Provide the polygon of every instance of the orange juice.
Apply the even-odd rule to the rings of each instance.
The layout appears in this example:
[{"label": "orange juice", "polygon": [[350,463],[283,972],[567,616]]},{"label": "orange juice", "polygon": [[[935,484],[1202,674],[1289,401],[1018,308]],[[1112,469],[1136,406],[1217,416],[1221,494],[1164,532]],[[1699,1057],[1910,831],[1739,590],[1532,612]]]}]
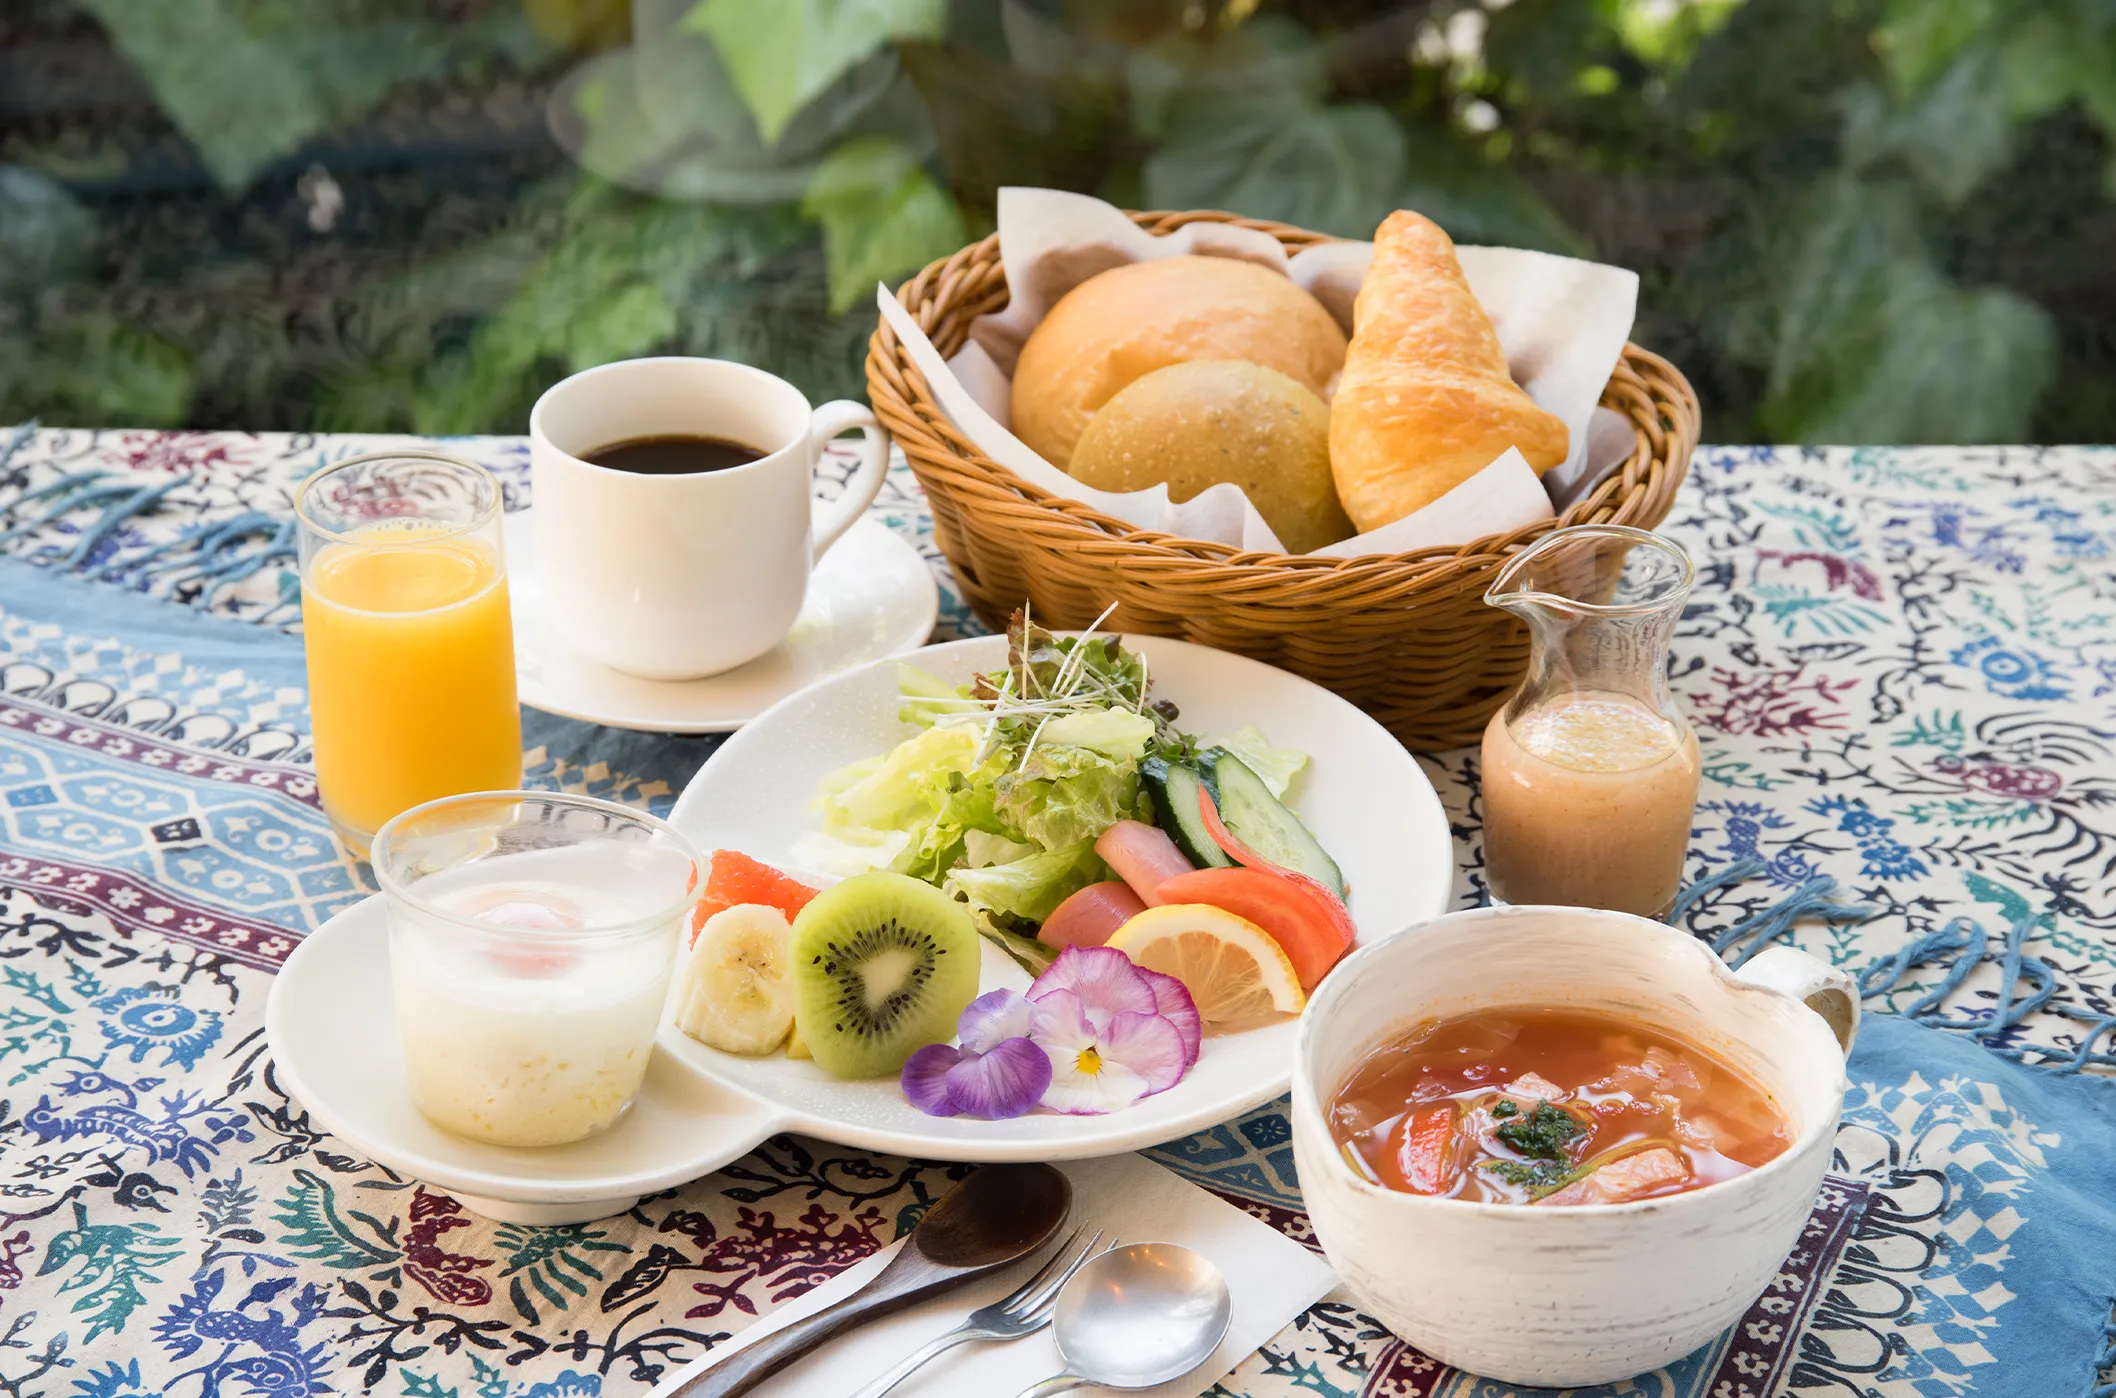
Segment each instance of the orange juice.
[{"label": "orange juice", "polygon": [[381,824],[414,805],[452,794],[519,787],[522,772],[509,599],[503,569],[491,542],[426,521],[407,519],[371,524],[315,553],[303,578],[304,623],[316,770],[323,806],[342,837],[360,853]]}]

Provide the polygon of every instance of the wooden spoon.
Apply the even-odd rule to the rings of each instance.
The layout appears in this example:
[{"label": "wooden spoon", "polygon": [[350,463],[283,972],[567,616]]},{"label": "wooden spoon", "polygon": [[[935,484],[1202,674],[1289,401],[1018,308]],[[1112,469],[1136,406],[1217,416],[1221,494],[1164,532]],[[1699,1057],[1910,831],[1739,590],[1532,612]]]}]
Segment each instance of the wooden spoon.
[{"label": "wooden spoon", "polygon": [[1049,1164],[1033,1163],[985,1165],[951,1190],[923,1216],[889,1264],[852,1295],[716,1362],[675,1391],[673,1398],[734,1398],[838,1334],[1019,1260],[1043,1247],[1065,1222],[1071,1207],[1071,1183]]}]

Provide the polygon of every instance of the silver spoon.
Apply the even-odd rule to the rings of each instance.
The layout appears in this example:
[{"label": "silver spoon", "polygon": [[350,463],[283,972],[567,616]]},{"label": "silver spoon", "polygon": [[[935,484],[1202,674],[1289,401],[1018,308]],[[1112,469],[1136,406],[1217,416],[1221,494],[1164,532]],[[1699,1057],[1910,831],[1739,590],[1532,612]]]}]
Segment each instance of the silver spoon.
[{"label": "silver spoon", "polygon": [[1093,1384],[1118,1389],[1146,1388],[1181,1377],[1205,1361],[1218,1347],[1231,1321],[1231,1297],[1224,1277],[1209,1258],[1173,1243],[1140,1243],[1112,1249],[1084,1265],[1067,1284],[1059,1297],[1054,1320],[1055,1339],[1067,1371],[1025,1389],[1019,1398],[1043,1398]]},{"label": "silver spoon", "polygon": [[984,1165],[928,1209],[889,1264],[849,1296],[711,1365],[676,1388],[674,1398],[735,1398],[826,1341],[874,1317],[892,1314],[922,1299],[987,1274],[1041,1250],[1069,1215],[1072,1195],[1069,1179],[1046,1163]]}]

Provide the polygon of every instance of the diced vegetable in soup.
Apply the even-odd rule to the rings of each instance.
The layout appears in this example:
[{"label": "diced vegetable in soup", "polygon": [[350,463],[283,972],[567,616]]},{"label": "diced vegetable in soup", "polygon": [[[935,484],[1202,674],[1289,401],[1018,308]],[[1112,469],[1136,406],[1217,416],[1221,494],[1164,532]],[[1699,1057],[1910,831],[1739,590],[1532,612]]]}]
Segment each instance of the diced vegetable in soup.
[{"label": "diced vegetable in soup", "polygon": [[1740,1175],[1780,1155],[1791,1141],[1784,1118],[1760,1089],[1736,1070],[1697,1047],[1635,1021],[1593,1011],[1523,1008],[1486,1010],[1434,1021],[1370,1053],[1339,1093],[1331,1109],[1331,1129],[1349,1161],[1369,1179],[1396,1190],[1477,1201],[1553,1206],[1624,1203],[1695,1189]]}]

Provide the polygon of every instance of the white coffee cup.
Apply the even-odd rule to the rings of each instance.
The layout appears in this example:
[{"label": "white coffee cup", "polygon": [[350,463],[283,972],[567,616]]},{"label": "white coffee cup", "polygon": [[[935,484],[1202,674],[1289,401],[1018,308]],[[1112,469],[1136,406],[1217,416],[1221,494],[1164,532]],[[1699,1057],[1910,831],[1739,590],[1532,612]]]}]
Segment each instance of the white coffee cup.
[{"label": "white coffee cup", "polygon": [[[1313,1228],[1329,1260],[1360,1307],[1427,1354],[1465,1371],[1513,1384],[1571,1388],[1609,1383],[1665,1365],[1720,1334],[1756,1302],[1802,1234],[1830,1161],[1846,1083],[1845,1060],[1858,1024],[1858,993],[1850,977],[1793,948],[1776,946],[1733,971],[1690,935],[1629,914],[1565,907],[1513,906],[1452,913],[1360,950],[1333,969],[1304,1009],[1297,1042],[1292,1103],[1295,1164]],[[1589,1007],[1636,1018],[1708,1048],[1761,1085],[1786,1117],[1792,1142],[1780,1156],[1745,1174],[1695,1190],[1626,1204],[1549,1208],[1427,1197],[1383,1188],[1351,1169],[1330,1132],[1329,1103],[1366,1054],[1422,1021],[1484,1007],[1526,1004]]]},{"label": "white coffee cup", "polygon": [[[545,391],[532,410],[530,425],[535,538],[543,595],[563,638],[582,654],[624,673],[655,680],[682,680],[717,674],[765,654],[785,637],[801,610],[812,565],[872,504],[885,478],[890,441],[867,406],[839,400],[814,409],[794,385],[749,365],[703,358],[659,357],[615,362],[575,374]],[[608,469],[582,458],[619,442],[670,435],[707,436],[742,444],[766,454],[752,463],[697,474],[649,475]],[[866,434],[860,465],[839,500],[826,503],[813,498],[813,470],[825,443],[854,427]]]}]

